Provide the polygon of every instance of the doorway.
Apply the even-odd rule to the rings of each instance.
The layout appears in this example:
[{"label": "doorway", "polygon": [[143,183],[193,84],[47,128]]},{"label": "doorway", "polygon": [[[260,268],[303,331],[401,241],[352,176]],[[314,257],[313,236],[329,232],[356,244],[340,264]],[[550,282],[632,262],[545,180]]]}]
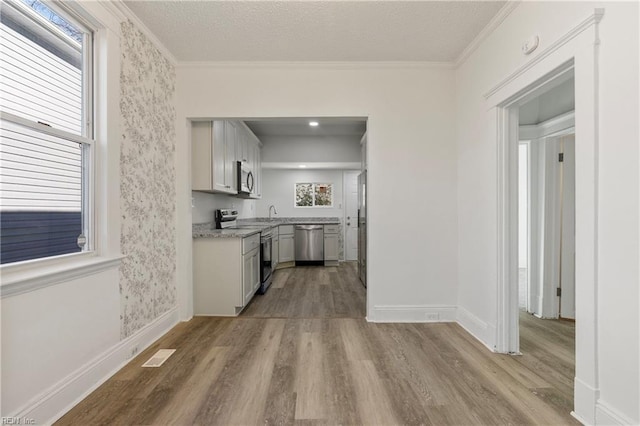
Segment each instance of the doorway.
[{"label": "doorway", "polygon": [[575,105],[574,76],[570,71],[564,79],[518,107],[518,248],[518,308],[540,318],[558,318],[575,319]]}]

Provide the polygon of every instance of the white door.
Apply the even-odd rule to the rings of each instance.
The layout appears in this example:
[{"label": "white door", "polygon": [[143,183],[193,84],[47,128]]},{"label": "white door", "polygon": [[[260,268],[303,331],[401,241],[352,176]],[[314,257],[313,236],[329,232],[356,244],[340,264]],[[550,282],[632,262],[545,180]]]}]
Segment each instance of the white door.
[{"label": "white door", "polygon": [[560,140],[560,144],[563,154],[562,171],[561,194],[561,213],[562,217],[561,222],[562,226],[561,233],[560,285],[561,290],[560,301],[560,309],[559,316],[563,318],[575,319],[575,134],[563,136]]},{"label": "white door", "polygon": [[345,229],[344,233],[345,249],[345,261],[358,261],[358,187],[357,182],[359,171],[349,171],[344,173],[343,178],[344,183],[345,215],[344,219]]}]

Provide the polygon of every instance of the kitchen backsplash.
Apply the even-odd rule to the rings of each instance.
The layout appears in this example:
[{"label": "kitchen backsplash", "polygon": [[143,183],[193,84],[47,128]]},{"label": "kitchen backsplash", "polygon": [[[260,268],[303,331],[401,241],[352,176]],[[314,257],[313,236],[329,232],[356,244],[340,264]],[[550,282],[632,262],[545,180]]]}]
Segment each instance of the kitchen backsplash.
[{"label": "kitchen backsplash", "polygon": [[214,218],[214,212],[216,209],[231,208],[238,210],[239,214],[239,218],[251,218],[256,217],[256,200],[243,199],[228,195],[222,194],[214,194],[192,191],[192,224],[213,222]]}]

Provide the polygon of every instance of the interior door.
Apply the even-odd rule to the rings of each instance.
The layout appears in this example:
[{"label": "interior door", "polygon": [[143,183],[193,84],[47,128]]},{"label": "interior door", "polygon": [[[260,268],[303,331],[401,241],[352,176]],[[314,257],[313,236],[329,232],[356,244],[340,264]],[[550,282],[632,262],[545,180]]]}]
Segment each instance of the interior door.
[{"label": "interior door", "polygon": [[358,270],[360,279],[364,286],[367,286],[366,274],[367,264],[366,256],[367,238],[366,202],[367,198],[366,193],[366,178],[367,172],[365,171],[358,175]]},{"label": "interior door", "polygon": [[561,222],[562,226],[561,230],[560,267],[560,307],[559,316],[563,318],[575,319],[575,133],[561,138],[560,143],[561,149],[563,153],[562,172],[561,191]]},{"label": "interior door", "polygon": [[344,173],[343,177],[344,181],[345,213],[344,221],[345,227],[345,261],[358,261],[358,176],[359,172],[355,171],[353,172],[349,171]]}]

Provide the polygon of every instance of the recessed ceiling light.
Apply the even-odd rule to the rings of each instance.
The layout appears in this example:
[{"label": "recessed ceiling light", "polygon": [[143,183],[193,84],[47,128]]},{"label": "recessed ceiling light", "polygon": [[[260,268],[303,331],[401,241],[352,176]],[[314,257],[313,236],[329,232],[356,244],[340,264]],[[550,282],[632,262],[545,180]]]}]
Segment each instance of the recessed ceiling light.
[{"label": "recessed ceiling light", "polygon": [[319,125],[320,124],[316,121],[310,121],[309,124],[310,126],[315,127]]},{"label": "recessed ceiling light", "polygon": [[304,165],[299,165],[299,168],[305,168],[308,166]]}]

